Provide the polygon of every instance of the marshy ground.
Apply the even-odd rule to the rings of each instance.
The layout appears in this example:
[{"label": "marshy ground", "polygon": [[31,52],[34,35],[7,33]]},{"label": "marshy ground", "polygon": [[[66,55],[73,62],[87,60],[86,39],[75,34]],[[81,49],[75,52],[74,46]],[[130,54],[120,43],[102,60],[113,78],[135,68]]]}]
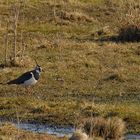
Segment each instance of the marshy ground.
[{"label": "marshy ground", "polygon": [[[75,1],[71,0],[64,1],[62,0],[54,2],[50,0],[44,1],[31,0],[24,3],[24,8],[21,9],[21,17],[25,17],[19,19],[18,32],[23,32],[24,43],[27,45],[25,49],[25,55],[28,56],[24,67],[0,67],[0,83],[4,83],[18,76],[22,73],[33,68],[34,64],[34,57],[43,68],[45,70],[42,73],[40,81],[32,89],[32,93],[30,94],[25,93],[24,89],[21,87],[5,85],[0,85],[0,117],[9,120],[13,120],[26,121],[37,122],[55,125],[71,125],[76,126],[80,124],[84,119],[88,119],[92,116],[97,116],[108,117],[117,116],[123,119],[126,123],[127,128],[126,133],[140,133],[140,51],[140,42],[123,41],[117,38],[119,25],[118,18],[118,14],[119,2],[114,3],[108,2],[105,0],[90,0],[87,2],[83,0],[79,0]],[[0,16],[1,20],[0,27],[0,63],[4,64],[4,49],[5,51],[4,35],[6,31],[6,18],[13,15],[10,13],[11,9],[12,1],[0,0]],[[9,36],[8,56],[11,52],[10,48],[12,40]],[[18,45],[20,49],[20,35],[18,35],[19,39]]]}]

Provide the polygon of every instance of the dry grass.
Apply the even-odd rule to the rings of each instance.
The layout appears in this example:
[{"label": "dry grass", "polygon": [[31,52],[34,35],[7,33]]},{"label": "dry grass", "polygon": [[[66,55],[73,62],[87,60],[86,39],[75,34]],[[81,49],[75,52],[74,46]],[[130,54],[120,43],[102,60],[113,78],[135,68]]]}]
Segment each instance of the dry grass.
[{"label": "dry grass", "polygon": [[65,20],[68,20],[72,22],[75,21],[82,22],[86,22],[84,21],[88,22],[92,22],[94,20],[92,18],[87,15],[84,14],[79,12],[69,12],[61,11],[60,15],[60,19],[61,18]]}]

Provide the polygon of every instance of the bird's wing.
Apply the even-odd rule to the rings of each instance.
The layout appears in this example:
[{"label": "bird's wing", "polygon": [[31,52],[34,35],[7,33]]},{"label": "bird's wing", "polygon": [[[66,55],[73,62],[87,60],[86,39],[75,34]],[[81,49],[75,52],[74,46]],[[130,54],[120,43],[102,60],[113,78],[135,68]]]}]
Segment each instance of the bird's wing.
[{"label": "bird's wing", "polygon": [[20,84],[25,83],[23,82],[31,78],[32,76],[32,71],[28,71],[30,72],[27,72],[23,74],[16,79],[10,81],[6,84]]}]

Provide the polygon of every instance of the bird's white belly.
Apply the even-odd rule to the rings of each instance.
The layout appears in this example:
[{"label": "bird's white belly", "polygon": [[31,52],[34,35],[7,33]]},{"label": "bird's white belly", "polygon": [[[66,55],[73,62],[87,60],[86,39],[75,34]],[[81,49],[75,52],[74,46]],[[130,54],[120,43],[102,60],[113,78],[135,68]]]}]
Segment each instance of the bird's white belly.
[{"label": "bird's white belly", "polygon": [[33,85],[37,83],[37,81],[33,76],[32,78],[26,81],[21,85],[26,86],[28,86]]}]

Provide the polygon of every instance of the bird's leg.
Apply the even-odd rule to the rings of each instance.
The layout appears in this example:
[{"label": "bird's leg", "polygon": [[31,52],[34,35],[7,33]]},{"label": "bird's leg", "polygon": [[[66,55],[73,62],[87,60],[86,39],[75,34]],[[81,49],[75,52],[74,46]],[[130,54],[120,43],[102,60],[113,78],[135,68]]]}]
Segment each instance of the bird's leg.
[{"label": "bird's leg", "polygon": [[18,95],[19,89],[17,88],[19,88],[16,84],[16,88],[14,89],[16,89],[15,94],[16,92],[16,97],[18,97],[19,93]]},{"label": "bird's leg", "polygon": [[32,91],[29,85],[28,88],[28,93],[31,94],[32,94]]},{"label": "bird's leg", "polygon": [[32,92],[30,86],[26,86],[25,89],[26,87],[26,93],[31,94]]}]

